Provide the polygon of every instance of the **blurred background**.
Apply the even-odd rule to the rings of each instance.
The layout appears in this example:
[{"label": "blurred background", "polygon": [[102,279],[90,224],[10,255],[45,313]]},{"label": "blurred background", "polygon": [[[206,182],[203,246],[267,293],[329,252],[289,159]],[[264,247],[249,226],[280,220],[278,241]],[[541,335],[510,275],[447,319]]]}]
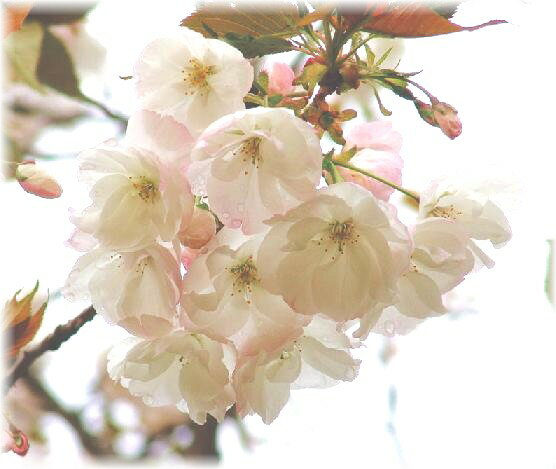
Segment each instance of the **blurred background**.
[{"label": "blurred background", "polygon": [[[380,95],[393,116],[381,116],[369,90],[363,88],[336,99],[339,105],[357,108],[360,118],[387,119],[403,137],[404,186],[419,192],[434,178],[449,176],[494,181],[500,189],[499,202],[510,220],[515,238],[502,250],[492,253],[497,267],[474,274],[447,297],[450,314],[429,320],[409,335],[390,338],[372,335],[356,354],[363,361],[358,379],[327,390],[297,390],[274,424],[266,427],[257,416],[238,421],[232,413],[222,424],[195,425],[173,408],[148,408],[106,377],[104,356],[109,347],[128,335],[97,317],[57,352],[45,354],[13,388],[3,404],[11,420],[32,439],[28,457],[0,453],[0,467],[9,469],[133,461],[139,466],[187,466],[205,456],[225,467],[323,467],[359,465],[380,468],[556,468],[556,318],[554,307],[555,172],[553,66],[552,35],[556,7],[550,1],[470,0],[463,2],[453,20],[461,25],[473,25],[496,18],[508,20],[508,24],[433,38],[374,41],[374,50],[394,49],[388,60],[402,71],[422,71],[417,80],[440,99],[458,108],[464,133],[454,141],[420,120],[412,105],[385,90]],[[65,301],[58,292],[79,254],[64,244],[71,234],[70,211],[87,203],[87,192],[76,181],[75,154],[108,139],[121,137],[135,104],[133,83],[128,80],[136,57],[149,40],[175,26],[194,9],[194,2],[179,0],[136,1],[108,0],[96,2],[36,2],[16,43],[5,42],[3,105],[4,146],[0,190],[0,301],[7,301],[18,289],[30,290],[38,278],[41,294],[51,296],[36,342],[89,305]],[[60,199],[44,200],[25,193],[13,179],[14,163],[33,158],[59,180],[65,192]],[[65,93],[50,90],[21,72],[33,57],[17,47],[38,51],[48,36],[49,46],[38,59],[44,77]],[[296,64],[296,55],[282,54],[271,59]],[[402,218],[409,224],[415,213],[403,207]]]}]

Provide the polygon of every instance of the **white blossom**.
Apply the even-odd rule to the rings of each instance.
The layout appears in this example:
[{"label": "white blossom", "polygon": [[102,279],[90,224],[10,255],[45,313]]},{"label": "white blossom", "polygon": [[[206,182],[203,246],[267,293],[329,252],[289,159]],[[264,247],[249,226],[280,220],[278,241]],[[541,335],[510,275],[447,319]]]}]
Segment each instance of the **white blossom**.
[{"label": "white blossom", "polygon": [[182,27],[162,37],[156,39],[146,46],[135,65],[135,74],[140,103],[143,108],[172,116],[196,135],[212,122],[220,117],[244,108],[243,98],[252,86],[254,72],[250,64],[237,49],[220,40],[205,38],[197,32]]},{"label": "white blossom", "polygon": [[234,393],[229,381],[229,372],[225,362],[225,351],[223,345],[200,334],[190,334],[183,331],[174,331],[166,336],[152,340],[131,339],[113,348],[108,357],[108,370],[111,377],[129,390],[132,395],[141,397],[146,405],[154,406],[176,405],[179,410],[189,413],[192,420],[198,424],[204,424],[208,413],[221,422],[227,410],[234,402]]},{"label": "white blossom", "polygon": [[446,312],[441,296],[458,285],[473,268],[475,261],[473,253],[469,247],[469,238],[457,225],[443,218],[430,218],[418,222],[412,231],[413,249],[408,270],[399,277],[397,285],[397,297],[394,305],[386,308],[377,307],[361,318],[360,327],[355,333],[355,337],[364,338],[372,331],[387,335],[403,334],[411,330],[425,318],[441,315]]},{"label": "white blossom", "polygon": [[[491,200],[487,187],[464,185],[458,187],[455,183],[449,180],[436,181],[428,190],[422,193],[420,199],[419,217],[423,219],[433,217],[445,218],[454,222],[471,238],[475,240],[489,240],[493,246],[499,248],[506,244],[511,239],[511,230],[509,223],[501,209]],[[488,267],[492,267],[495,263],[471,240],[469,245],[478,259]]]},{"label": "white blossom", "polygon": [[110,323],[124,327],[133,334],[146,337],[162,336],[172,329],[176,319],[177,307],[181,293],[181,278],[179,260],[179,253],[157,244],[144,249],[132,252],[120,253],[101,247],[97,247],[79,258],[68,277],[63,293],[66,298],[72,300],[90,299],[96,311]]},{"label": "white blossom", "polygon": [[117,145],[104,144],[96,148],[83,152],[80,156],[80,179],[91,186],[92,204],[79,215],[74,218],[74,222],[80,230],[93,236],[107,248],[122,251],[133,251],[147,246],[159,238],[165,241],[172,241],[180,226],[184,212],[193,210],[193,198],[184,175],[180,168],[181,162],[164,160],[153,153],[143,149]]},{"label": "white blossom", "polygon": [[270,293],[262,287],[258,270],[257,251],[261,241],[261,236],[247,237],[235,230],[223,228],[207,247],[207,252],[196,258],[190,266],[184,280],[184,294],[182,300],[182,325],[188,329],[198,331],[221,340],[230,339],[243,354],[247,350],[270,349],[287,338],[298,335],[307,318],[296,314],[280,296]]},{"label": "white blossom", "polygon": [[272,423],[289,399],[291,389],[329,387],[340,381],[352,381],[357,375],[360,361],[352,358],[348,350],[353,347],[344,333],[339,331],[333,321],[316,316],[300,337],[282,343],[272,351],[263,350],[256,354],[240,357],[233,378],[233,383],[237,398],[237,411],[240,416],[257,413],[266,424]]},{"label": "white blossom", "polygon": [[234,228],[241,228],[244,233],[249,234],[262,231],[266,228],[262,221],[276,214],[280,214],[306,200],[314,194],[321,177],[322,156],[319,141],[311,127],[284,108],[254,108],[226,116],[212,124],[200,137],[191,155],[192,163],[188,173],[193,192],[199,195],[207,195],[210,207],[225,225]]},{"label": "white blossom", "polygon": [[379,304],[384,305],[392,304],[395,300],[397,280],[409,265],[410,243],[406,228],[399,222],[391,206],[377,199],[368,191],[351,183],[339,183],[320,190],[314,198],[291,210],[283,216],[277,216],[269,222],[272,228],[263,241],[259,254],[259,261],[263,283],[269,290],[280,294],[297,311],[304,314],[313,314],[320,312],[337,321],[344,321],[361,317]]}]

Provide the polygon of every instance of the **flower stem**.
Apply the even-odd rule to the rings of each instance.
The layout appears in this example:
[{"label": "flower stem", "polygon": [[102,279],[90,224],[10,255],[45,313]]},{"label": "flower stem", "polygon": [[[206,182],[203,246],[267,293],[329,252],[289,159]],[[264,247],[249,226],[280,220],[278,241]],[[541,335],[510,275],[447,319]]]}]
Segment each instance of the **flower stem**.
[{"label": "flower stem", "polygon": [[334,165],[343,167],[350,170],[358,172],[368,177],[372,178],[401,192],[415,200],[417,202],[419,202],[419,195],[414,192],[404,188],[396,184],[377,175],[372,173],[356,167],[348,163],[332,160],[332,162]]}]

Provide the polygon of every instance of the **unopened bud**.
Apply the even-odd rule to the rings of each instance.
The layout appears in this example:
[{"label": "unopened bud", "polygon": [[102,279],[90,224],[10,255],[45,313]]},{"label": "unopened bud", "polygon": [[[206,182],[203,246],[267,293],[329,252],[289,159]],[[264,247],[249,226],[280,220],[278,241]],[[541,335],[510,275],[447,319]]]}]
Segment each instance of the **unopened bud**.
[{"label": "unopened bud", "polygon": [[460,135],[462,131],[462,124],[457,115],[458,113],[456,109],[449,104],[437,101],[433,101],[432,106],[433,115],[437,125],[441,128],[442,132],[450,138],[454,139]]},{"label": "unopened bud", "polygon": [[62,188],[55,179],[36,165],[34,161],[26,161],[17,166],[15,177],[23,189],[27,192],[40,197],[49,199],[61,197],[62,192]]},{"label": "unopened bud", "polygon": [[183,245],[193,249],[198,249],[202,247],[212,239],[216,232],[216,222],[212,213],[207,210],[197,207],[195,207],[192,218],[188,219],[187,224],[183,225],[182,226],[178,234],[179,239]]}]

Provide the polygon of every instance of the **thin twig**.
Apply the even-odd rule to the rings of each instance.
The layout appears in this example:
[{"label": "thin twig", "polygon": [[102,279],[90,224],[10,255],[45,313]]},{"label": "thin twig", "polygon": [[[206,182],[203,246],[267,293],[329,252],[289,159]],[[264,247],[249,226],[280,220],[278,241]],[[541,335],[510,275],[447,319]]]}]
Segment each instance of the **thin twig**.
[{"label": "thin twig", "polygon": [[54,331],[33,348],[24,352],[21,359],[5,380],[5,393],[20,377],[24,376],[32,363],[46,352],[57,350],[61,345],[78,332],[81,327],[95,317],[96,313],[92,305],[90,306],[76,317],[65,324],[57,326]]}]

